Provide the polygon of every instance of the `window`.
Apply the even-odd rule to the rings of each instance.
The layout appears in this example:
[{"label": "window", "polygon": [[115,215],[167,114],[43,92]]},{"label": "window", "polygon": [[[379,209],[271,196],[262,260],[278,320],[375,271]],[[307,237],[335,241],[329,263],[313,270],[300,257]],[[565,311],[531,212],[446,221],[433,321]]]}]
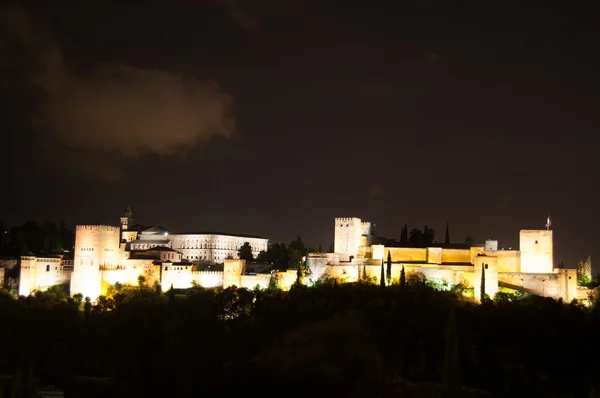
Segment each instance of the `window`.
[{"label": "window", "polygon": [[46,265],[46,272],[49,272],[50,270],[50,265],[48,265],[50,264]]},{"label": "window", "polygon": [[488,269],[488,264],[485,264],[485,269]]}]

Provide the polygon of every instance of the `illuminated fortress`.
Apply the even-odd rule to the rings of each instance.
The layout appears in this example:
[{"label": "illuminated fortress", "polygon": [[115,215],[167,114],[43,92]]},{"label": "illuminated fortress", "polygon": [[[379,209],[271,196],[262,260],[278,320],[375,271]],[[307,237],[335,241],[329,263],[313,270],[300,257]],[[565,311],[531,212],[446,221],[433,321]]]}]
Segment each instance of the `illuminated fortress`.
[{"label": "illuminated fortress", "polygon": [[[160,227],[142,228],[134,222],[129,208],[121,219],[121,226],[91,225],[77,225],[76,232],[74,260],[70,261],[59,258],[22,257],[19,294],[25,296],[53,285],[69,283],[71,295],[79,293],[94,300],[115,283],[137,285],[142,275],[149,286],[158,283],[165,288],[189,288],[195,285],[209,288],[236,286],[252,289],[257,286],[265,288],[274,283],[286,290],[296,281],[296,270],[246,275],[245,261],[237,259],[238,249],[246,242],[250,243],[254,256],[268,248],[268,240],[260,237],[220,234],[212,232],[200,233],[172,234]],[[324,278],[335,278],[341,282],[353,282],[366,277],[379,282],[382,265],[390,255],[392,264],[390,279],[398,282],[403,267],[407,277],[442,282],[448,286],[461,284],[473,289],[475,298],[480,299],[482,273],[485,273],[485,293],[493,298],[502,287],[567,301],[586,297],[577,287],[576,269],[553,268],[553,231],[549,228],[541,230],[520,230],[520,250],[498,250],[498,241],[488,240],[485,244],[460,248],[444,245],[417,248],[411,247],[389,247],[379,244],[371,232],[371,224],[358,218],[335,218],[334,253],[310,253],[307,259],[309,273],[305,279],[308,284]],[[196,268],[201,264],[223,264],[223,271],[200,271]]]},{"label": "illuminated fortress", "polygon": [[[268,239],[259,237],[224,234],[212,232],[172,234],[160,227],[143,228],[135,223],[129,207],[121,219],[121,226],[95,225],[76,225],[74,260],[28,256],[21,257],[21,273],[18,294],[26,296],[37,291],[44,291],[50,286],[69,283],[71,295],[79,293],[94,300],[100,295],[107,292],[108,287],[117,283],[135,285],[139,284],[139,277],[143,276],[149,286],[159,283],[166,288],[189,288],[195,285],[207,287],[227,287],[232,285],[253,288],[257,285],[267,287],[274,277],[283,287],[292,282],[296,271],[259,275],[245,275],[245,262],[238,259],[238,250],[246,241],[250,244],[254,256],[268,249]],[[197,271],[199,264],[223,264],[223,271]]]},{"label": "illuminated fortress", "polygon": [[365,273],[368,278],[380,280],[382,262],[387,262],[389,252],[392,263],[390,280],[399,280],[402,267],[408,277],[412,276],[430,280],[437,280],[450,285],[462,284],[467,287],[474,288],[475,298],[480,299],[482,272],[485,272],[485,293],[493,298],[501,287],[532,293],[537,295],[570,301],[587,297],[585,292],[581,292],[577,287],[577,276],[576,269],[555,268],[553,264],[553,232],[548,219],[547,230],[520,230],[520,250],[498,250],[498,241],[489,240],[483,245],[473,245],[468,248],[452,248],[447,245],[435,245],[423,248],[403,247],[388,247],[378,244],[372,244],[371,223],[365,222],[358,218],[335,218],[335,234],[334,253],[317,253],[309,255],[309,265],[313,279],[325,277],[333,277],[351,282],[362,278]]}]

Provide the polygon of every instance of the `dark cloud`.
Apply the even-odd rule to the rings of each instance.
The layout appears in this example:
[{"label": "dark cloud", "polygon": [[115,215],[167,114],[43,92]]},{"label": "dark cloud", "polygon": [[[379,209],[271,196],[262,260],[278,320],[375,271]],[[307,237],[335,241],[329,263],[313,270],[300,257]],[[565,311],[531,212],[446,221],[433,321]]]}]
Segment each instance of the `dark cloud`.
[{"label": "dark cloud", "polygon": [[[233,98],[222,90],[215,81],[201,81],[158,69],[144,69],[122,64],[107,64],[99,66],[89,73],[75,73],[65,64],[59,45],[48,33],[37,30],[26,13],[17,8],[3,12],[2,25],[10,40],[4,42],[2,48],[3,64],[20,67],[26,74],[29,82],[41,90],[43,99],[35,115],[35,126],[40,131],[48,131],[62,144],[77,150],[95,151],[86,163],[92,164],[102,159],[101,152],[116,153],[125,158],[137,157],[144,154],[174,155],[187,153],[188,149],[208,141],[215,136],[233,137],[237,127],[232,113]],[[120,174],[114,169],[110,174],[114,178]],[[19,48],[17,52],[8,50]]]}]

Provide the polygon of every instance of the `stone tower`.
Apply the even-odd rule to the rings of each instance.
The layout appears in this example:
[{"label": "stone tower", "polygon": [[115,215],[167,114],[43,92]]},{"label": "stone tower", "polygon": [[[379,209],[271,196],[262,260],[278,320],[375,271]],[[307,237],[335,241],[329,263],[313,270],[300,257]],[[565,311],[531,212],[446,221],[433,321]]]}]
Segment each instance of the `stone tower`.
[{"label": "stone tower", "polygon": [[129,205],[125,212],[121,218],[120,217],[121,223],[121,242],[126,243],[137,239],[138,230],[133,229],[135,221],[130,207]]},{"label": "stone tower", "polygon": [[335,231],[334,252],[337,253],[356,257],[359,251],[359,247],[361,246],[361,237],[363,234],[363,224],[359,218],[354,217],[350,218],[335,218]]},{"label": "stone tower", "polygon": [[76,229],[74,263],[74,267],[71,279],[71,286],[70,290],[72,295],[80,293],[85,297],[90,297],[93,301],[100,295],[101,287],[100,267],[107,265],[118,265],[119,261],[119,253],[120,227],[101,225],[77,225]]},{"label": "stone tower", "polygon": [[241,277],[245,270],[246,260],[225,259],[224,261],[223,284],[223,288],[227,288],[233,286],[241,287]]},{"label": "stone tower", "polygon": [[520,237],[521,272],[526,273],[553,273],[553,231],[549,229],[545,230],[520,230]]}]

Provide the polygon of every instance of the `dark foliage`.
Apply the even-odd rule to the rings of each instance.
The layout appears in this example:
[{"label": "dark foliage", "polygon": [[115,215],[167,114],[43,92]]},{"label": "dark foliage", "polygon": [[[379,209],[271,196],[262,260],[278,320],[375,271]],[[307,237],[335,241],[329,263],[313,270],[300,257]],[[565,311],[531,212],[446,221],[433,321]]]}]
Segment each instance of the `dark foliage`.
[{"label": "dark foliage", "polygon": [[0,330],[0,374],[18,375],[21,385],[27,387],[33,371],[37,385],[51,384],[63,389],[68,397],[188,396],[236,396],[242,390],[253,396],[410,396],[384,392],[403,385],[390,380],[408,380],[415,389],[423,382],[423,392],[414,396],[434,396],[424,391],[433,384],[454,395],[460,386],[490,391],[505,396],[584,397],[598,383],[600,343],[596,336],[600,326],[600,311],[532,296],[517,299],[511,296],[482,306],[458,297],[456,292],[435,291],[410,277],[406,286],[394,285],[384,289],[368,283],[344,284],[324,283],[312,288],[296,284],[291,291],[238,289],[214,290],[195,288],[187,290],[167,289],[166,294],[146,286],[123,287],[93,304],[79,297],[70,299],[59,289],[16,300],[0,291],[0,312],[3,318]]}]

